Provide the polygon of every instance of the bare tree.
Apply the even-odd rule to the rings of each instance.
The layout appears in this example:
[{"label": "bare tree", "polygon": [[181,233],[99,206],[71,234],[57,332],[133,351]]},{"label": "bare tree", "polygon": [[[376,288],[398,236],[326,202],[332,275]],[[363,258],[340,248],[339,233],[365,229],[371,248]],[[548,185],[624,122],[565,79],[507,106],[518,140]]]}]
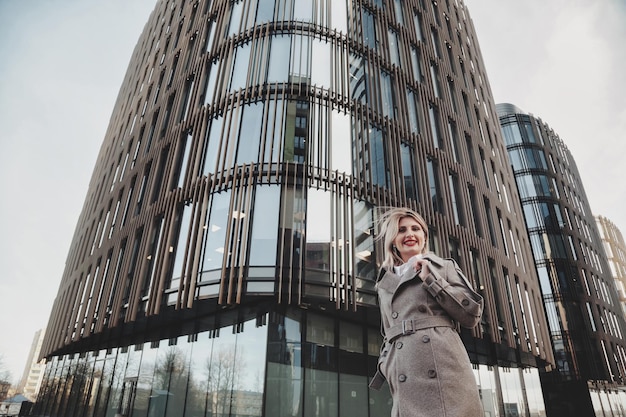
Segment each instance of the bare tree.
[{"label": "bare tree", "polygon": [[226,346],[216,353],[217,357],[212,359],[207,359],[208,382],[209,404],[209,408],[214,415],[230,415],[234,399],[232,394],[241,388],[241,376],[246,367],[245,361],[240,352],[237,353],[234,345],[232,346]]},{"label": "bare tree", "polygon": [[6,367],[3,360],[3,357],[0,353],[0,401],[4,400],[8,397],[9,391],[11,387],[11,373]]},{"label": "bare tree", "polygon": [[4,362],[4,359],[2,354],[0,354],[0,383],[10,383],[12,378],[11,372],[9,370],[6,366]]}]

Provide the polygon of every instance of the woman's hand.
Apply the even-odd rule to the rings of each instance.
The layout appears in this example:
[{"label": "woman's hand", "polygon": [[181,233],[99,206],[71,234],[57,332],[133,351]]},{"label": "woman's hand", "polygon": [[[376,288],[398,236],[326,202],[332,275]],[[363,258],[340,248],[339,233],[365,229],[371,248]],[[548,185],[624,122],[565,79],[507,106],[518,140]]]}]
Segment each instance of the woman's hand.
[{"label": "woman's hand", "polygon": [[424,258],[419,257],[415,262],[414,267],[417,272],[419,277],[422,278],[426,277],[429,273],[430,273],[429,268],[430,261]]}]

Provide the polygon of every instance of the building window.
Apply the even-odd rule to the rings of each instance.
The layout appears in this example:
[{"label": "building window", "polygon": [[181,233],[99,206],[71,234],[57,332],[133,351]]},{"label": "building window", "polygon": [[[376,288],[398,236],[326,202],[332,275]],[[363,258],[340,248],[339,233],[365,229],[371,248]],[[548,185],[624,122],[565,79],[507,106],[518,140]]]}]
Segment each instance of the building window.
[{"label": "building window", "polygon": [[441,190],[439,182],[438,163],[435,159],[429,157],[427,161],[427,169],[428,181],[430,193],[430,198],[433,209],[435,212],[444,213],[442,201]]},{"label": "building window", "polygon": [[391,118],[395,118],[395,105],[394,86],[393,77],[389,73],[385,71],[381,71],[380,85],[381,89],[380,89],[382,104],[382,112],[384,116]]},{"label": "building window", "polygon": [[407,90],[408,118],[409,116],[409,126],[412,133],[420,133],[420,109],[418,97],[418,93],[411,90]]},{"label": "building window", "polygon": [[183,187],[186,176],[186,172],[193,138],[189,131],[187,134],[180,137],[178,152],[171,177],[172,178],[171,183],[173,185],[172,189],[176,187],[181,188]]},{"label": "building window", "polygon": [[438,34],[437,30],[433,27],[431,31],[431,40],[435,57],[437,58],[441,58],[440,45],[439,37]]},{"label": "building window", "polygon": [[368,92],[369,87],[368,82],[368,67],[366,58],[365,58],[353,53],[350,56],[350,86],[349,86],[351,98],[356,100],[366,105],[369,96]]},{"label": "building window", "polygon": [[458,240],[455,239],[451,237],[448,240],[448,248],[449,256],[453,259],[460,265],[462,264],[461,259],[460,246]]},{"label": "building window", "polygon": [[457,225],[465,226],[465,222],[462,207],[459,190],[458,179],[457,174],[450,172],[448,176],[448,182],[451,199],[452,211],[453,216],[454,220]]},{"label": "building window", "polygon": [[325,191],[314,189],[309,189],[307,200],[306,229],[306,253],[305,257],[306,281],[311,282],[330,283],[331,264],[331,241],[330,228],[331,224],[330,211],[330,193]]},{"label": "building window", "polygon": [[441,90],[440,86],[438,70],[437,65],[433,62],[431,62],[430,68],[431,80],[435,97],[439,98],[440,96],[440,90]]},{"label": "building window", "polygon": [[312,56],[315,61],[315,64],[311,66],[311,84],[320,87],[328,89],[333,89],[333,85],[331,80],[333,71],[333,51],[332,44],[318,39],[312,39]]},{"label": "building window", "polygon": [[353,171],[352,144],[352,135],[351,116],[333,109],[331,116],[332,117],[330,129],[331,129],[331,137],[328,139],[322,138],[322,140],[328,140],[329,142],[331,157],[331,169],[351,175]]},{"label": "building window", "polygon": [[183,91],[183,95],[181,99],[181,103],[182,105],[180,111],[180,115],[177,121],[181,122],[187,119],[187,114],[189,113],[189,109],[191,102],[191,97],[193,94],[193,88],[194,80],[191,76],[185,83],[185,88]]},{"label": "building window", "polygon": [[384,133],[380,130],[376,128],[372,128],[369,135],[371,158],[370,162],[372,181],[373,184],[383,187],[388,187],[388,175],[386,163]]},{"label": "building window", "polygon": [[220,148],[220,144],[223,132],[223,124],[224,118],[220,117],[211,120],[210,126],[207,130],[204,147],[204,161],[202,173],[204,175],[212,174],[216,172],[218,156],[218,151]]},{"label": "building window", "polygon": [[413,20],[415,32],[417,40],[422,42],[424,41],[423,36],[423,34],[421,26],[421,16],[420,14],[416,12],[413,16]]},{"label": "building window", "polygon": [[[374,226],[373,211],[370,205],[362,201],[354,200],[353,220],[355,249],[355,265],[356,269],[355,274],[359,283],[357,287],[363,289],[368,289],[372,291],[369,296],[364,294],[360,295],[362,302],[371,304],[375,304],[376,300],[374,293],[374,289],[372,284],[376,278],[376,261],[374,239]],[[369,284],[364,283],[365,280],[369,281]]]},{"label": "building window", "polygon": [[452,106],[453,112],[456,113],[458,112],[458,106],[456,96],[456,92],[457,94],[455,83],[453,79],[449,77],[448,81],[448,85],[449,99]]},{"label": "building window", "polygon": [[271,266],[276,265],[276,253],[278,233],[278,220],[280,201],[280,187],[276,185],[270,186],[256,186],[255,193],[250,246],[249,261],[249,266]]},{"label": "building window", "polygon": [[241,125],[237,126],[237,140],[238,144],[237,148],[236,163],[238,164],[255,163],[259,161],[259,151],[262,127],[264,121],[263,116],[264,102],[258,102],[244,106],[241,118]]},{"label": "building window", "polygon": [[476,198],[476,192],[475,187],[468,183],[467,187],[468,197],[470,203],[469,208],[470,206],[471,215],[474,225],[475,233],[480,237],[484,237],[482,224],[478,209]]},{"label": "building window", "polygon": [[517,123],[511,123],[502,126],[502,130],[506,145],[508,146],[520,143],[522,143],[522,139],[521,132]]},{"label": "building window", "polygon": [[465,143],[467,151],[467,158],[469,159],[470,163],[470,167],[472,171],[472,173],[477,179],[478,177],[478,170],[476,167],[476,157],[474,153],[474,146],[472,142],[472,138],[468,135],[466,133],[465,138]]},{"label": "building window", "polygon": [[448,120],[448,131],[450,139],[450,148],[452,149],[452,153],[454,160],[454,162],[459,163],[461,162],[461,157],[459,153],[458,145],[458,134],[456,124],[453,120]]},{"label": "building window", "polygon": [[209,206],[206,223],[203,228],[202,247],[202,254],[198,277],[198,281],[201,286],[204,283],[213,284],[210,290],[202,289],[199,290],[199,296],[208,295],[217,295],[218,288],[215,282],[221,278],[221,272],[225,251],[226,237],[226,232],[229,225],[228,223],[231,218],[229,211],[231,190],[213,194]]},{"label": "building window", "polygon": [[404,143],[401,143],[401,156],[403,176],[405,192],[408,199],[412,199],[418,201],[418,197],[416,183],[416,179],[414,175],[413,167],[412,148]]},{"label": "building window", "polygon": [[439,123],[439,111],[436,105],[430,102],[429,111],[429,116],[433,143],[435,148],[441,148],[442,146]]},{"label": "building window", "polygon": [[236,49],[234,53],[232,75],[229,91],[234,91],[246,88],[248,84],[248,76],[250,61],[251,47],[251,43],[247,43]]},{"label": "building window", "polygon": [[181,280],[186,275],[183,269],[187,252],[187,242],[191,226],[191,221],[192,205],[183,205],[179,210],[176,217],[175,224],[178,229],[178,235],[175,241],[169,249],[169,253],[173,254],[170,258],[172,263],[169,282],[165,283],[166,293],[163,301],[169,305],[176,303],[177,298],[177,291],[180,286]]},{"label": "building window", "polygon": [[398,35],[396,31],[390,28],[388,32],[389,50],[390,58],[392,65],[401,66],[400,59],[400,54],[398,40]]},{"label": "building window", "polygon": [[399,25],[403,25],[404,23],[404,19],[402,7],[402,0],[394,0],[394,8],[396,21]]},{"label": "building window", "polygon": [[414,45],[411,45],[411,59],[413,74],[414,78],[418,83],[422,81],[423,75],[421,69],[421,62],[420,51],[418,47]]},{"label": "building window", "polygon": [[140,213],[143,206],[145,194],[146,192],[148,180],[150,176],[151,168],[151,161],[146,166],[143,174],[138,193],[136,201],[134,215],[138,215]]},{"label": "building window", "polygon": [[284,82],[288,80],[289,70],[289,65],[285,65],[290,61],[291,41],[291,36],[285,35],[276,35],[271,38],[270,51],[268,68],[267,83],[280,82]]},{"label": "building window", "polygon": [[376,32],[375,19],[373,14],[367,8],[362,8],[362,21],[363,29],[362,27],[363,39],[363,43],[367,46],[372,49],[377,49],[378,45],[378,42],[376,38]]}]

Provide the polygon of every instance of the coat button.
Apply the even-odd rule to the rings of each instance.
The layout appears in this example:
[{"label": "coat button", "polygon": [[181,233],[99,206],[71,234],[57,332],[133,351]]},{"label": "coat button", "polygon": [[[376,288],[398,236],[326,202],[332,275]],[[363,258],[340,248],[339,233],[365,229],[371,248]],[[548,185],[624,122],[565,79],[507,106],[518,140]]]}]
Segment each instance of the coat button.
[{"label": "coat button", "polygon": [[401,349],[403,347],[403,343],[401,341],[397,341],[399,342],[395,342],[397,343],[395,344],[397,349]]},{"label": "coat button", "polygon": [[401,382],[405,382],[407,378],[406,375],[402,374],[400,374],[398,378],[399,381]]},{"label": "coat button", "polygon": [[462,305],[467,307],[470,303],[468,299],[463,299],[462,301]]},{"label": "coat button", "polygon": [[398,313],[394,311],[392,314],[392,318],[394,318],[394,319],[398,317]]},{"label": "coat button", "polygon": [[424,335],[422,338],[423,343],[427,343],[430,342],[430,337],[428,335]]},{"label": "coat button", "polygon": [[422,304],[418,306],[418,311],[422,313],[425,313],[427,310],[426,306]]},{"label": "coat button", "polygon": [[437,375],[436,371],[431,369],[431,370],[428,371],[428,374],[429,378],[435,378]]}]

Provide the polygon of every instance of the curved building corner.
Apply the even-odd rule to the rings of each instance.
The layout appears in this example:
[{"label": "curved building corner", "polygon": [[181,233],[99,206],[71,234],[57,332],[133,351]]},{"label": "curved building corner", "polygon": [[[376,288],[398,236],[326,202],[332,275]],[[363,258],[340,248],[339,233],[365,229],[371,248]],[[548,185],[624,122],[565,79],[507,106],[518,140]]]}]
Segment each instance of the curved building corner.
[{"label": "curved building corner", "polygon": [[59,416],[182,416],[205,415],[258,416],[377,416],[390,414],[390,392],[369,390],[367,385],[375,370],[381,341],[375,284],[381,253],[375,238],[378,215],[389,206],[408,206],[423,214],[429,225],[430,247],[441,256],[454,258],[486,300],[481,324],[462,332],[486,411],[494,415],[541,415],[545,411],[538,375],[555,364],[541,292],[513,175],[471,19],[462,1],[356,1],[158,0],[133,53],[94,171],[49,321],[42,353],[48,361],[34,415]]}]

